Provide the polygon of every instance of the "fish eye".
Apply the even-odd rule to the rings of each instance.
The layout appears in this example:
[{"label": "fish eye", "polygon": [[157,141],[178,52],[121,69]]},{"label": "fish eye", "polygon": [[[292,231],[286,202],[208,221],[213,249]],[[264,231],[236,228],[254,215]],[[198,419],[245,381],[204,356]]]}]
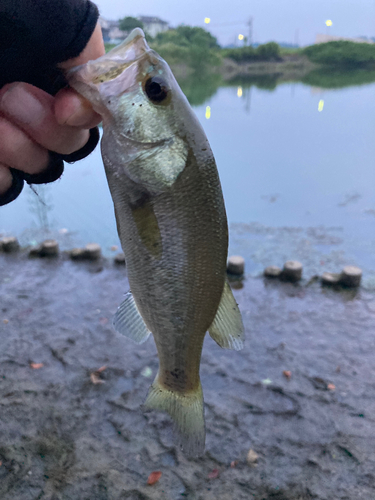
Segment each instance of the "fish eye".
[{"label": "fish eye", "polygon": [[146,94],[150,101],[156,104],[162,103],[167,98],[169,94],[169,90],[164,80],[158,76],[151,77],[145,82],[144,89]]}]

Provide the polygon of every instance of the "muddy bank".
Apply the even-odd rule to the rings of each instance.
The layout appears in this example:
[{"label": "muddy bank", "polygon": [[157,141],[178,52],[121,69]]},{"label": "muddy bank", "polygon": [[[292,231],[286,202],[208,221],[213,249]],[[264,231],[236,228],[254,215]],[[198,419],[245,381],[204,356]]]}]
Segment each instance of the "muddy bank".
[{"label": "muddy bank", "polygon": [[[302,500],[313,499],[362,500],[375,498],[375,369],[373,359],[375,343],[375,295],[365,291],[337,293],[314,284],[291,285],[250,278],[234,293],[243,313],[247,339],[243,352],[222,351],[209,337],[205,341],[201,370],[207,426],[206,452],[202,458],[189,460],[173,446],[170,419],[159,413],[143,414],[140,408],[158,366],[155,347],[152,339],[139,347],[112,331],[111,319],[127,288],[126,271],[107,261],[96,263],[75,263],[62,258],[54,260],[31,260],[21,255],[0,255],[0,413],[0,498],[4,500],[87,500],[210,499]],[[157,470],[163,472],[159,482],[152,487],[146,484],[149,473]],[[245,459],[250,448],[258,454],[257,463],[250,466]],[[290,381],[283,374],[284,370],[292,371]],[[91,373],[105,366],[94,378]]]}]

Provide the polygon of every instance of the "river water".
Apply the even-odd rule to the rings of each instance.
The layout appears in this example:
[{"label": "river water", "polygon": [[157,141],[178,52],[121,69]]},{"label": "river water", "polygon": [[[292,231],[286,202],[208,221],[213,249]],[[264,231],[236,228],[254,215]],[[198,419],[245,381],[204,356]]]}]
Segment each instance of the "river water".
[{"label": "river water", "polygon": [[[205,130],[215,155],[222,183],[230,227],[230,252],[245,255],[248,274],[257,275],[268,264],[282,265],[286,259],[299,259],[305,264],[305,278],[326,271],[339,271],[344,264],[358,265],[364,269],[364,284],[369,288],[375,287],[375,83],[325,89],[300,82],[263,84],[238,80],[231,84],[193,83],[183,86]],[[102,244],[105,255],[110,255],[112,246],[119,245],[111,200],[104,173],[99,148],[87,158],[73,165],[67,165],[62,179],[54,184],[36,187],[37,194],[27,186],[17,201],[0,209],[0,233],[18,235],[22,244],[34,244],[48,237],[56,237],[64,249],[94,241]]]}]

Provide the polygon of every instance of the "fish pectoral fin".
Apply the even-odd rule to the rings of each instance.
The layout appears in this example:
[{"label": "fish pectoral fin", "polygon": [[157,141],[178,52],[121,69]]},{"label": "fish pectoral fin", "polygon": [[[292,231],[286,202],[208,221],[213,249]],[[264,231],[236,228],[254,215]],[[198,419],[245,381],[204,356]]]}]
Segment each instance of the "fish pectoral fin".
[{"label": "fish pectoral fin", "polygon": [[187,393],[180,393],[166,388],[160,384],[158,374],[150,389],[144,405],[145,410],[152,409],[164,411],[169,414],[173,421],[174,427],[175,438],[177,442],[188,456],[199,456],[203,454],[205,445],[205,434],[204,405],[202,388],[200,382],[196,389]]},{"label": "fish pectoral fin", "polygon": [[117,332],[129,338],[139,344],[145,342],[151,333],[148,329],[138,309],[134,299],[133,295],[130,291],[126,294],[125,299],[119,307],[113,319],[113,326]]},{"label": "fish pectoral fin", "polygon": [[212,338],[220,347],[229,349],[240,350],[243,348],[244,338],[244,329],[240,311],[234,297],[231,288],[226,280],[225,283],[221,299],[215,318],[208,331]]}]

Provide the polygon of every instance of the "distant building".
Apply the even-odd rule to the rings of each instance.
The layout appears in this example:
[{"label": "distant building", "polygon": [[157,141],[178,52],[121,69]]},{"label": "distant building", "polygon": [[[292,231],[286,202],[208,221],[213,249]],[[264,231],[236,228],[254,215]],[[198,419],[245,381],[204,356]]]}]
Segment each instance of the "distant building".
[{"label": "distant building", "polygon": [[359,43],[367,43],[371,44],[375,43],[375,42],[373,38],[369,39],[366,37],[358,37],[352,38],[335,36],[322,34],[316,34],[315,44],[325,43],[333,41],[349,41]]},{"label": "distant building", "polygon": [[[107,20],[100,16],[99,21],[102,31],[103,38],[105,43],[114,43],[116,44],[122,41],[128,36],[129,32],[120,30],[119,25],[119,20],[114,21],[112,20]],[[169,29],[169,25],[167,22],[160,19],[156,17],[148,16],[140,16],[136,18],[143,23],[144,29],[145,32],[153,37],[155,37],[158,33],[166,31]]]},{"label": "distant building", "polygon": [[150,36],[155,37],[158,33],[167,31],[169,28],[169,24],[165,21],[164,21],[157,17],[147,16],[138,16],[137,20],[139,20],[143,23],[144,29]]},{"label": "distant building", "polygon": [[102,31],[103,39],[105,43],[111,43],[116,44],[121,42],[127,37],[128,33],[119,29],[119,21],[107,20],[100,16],[99,19],[99,23],[101,27]]}]

